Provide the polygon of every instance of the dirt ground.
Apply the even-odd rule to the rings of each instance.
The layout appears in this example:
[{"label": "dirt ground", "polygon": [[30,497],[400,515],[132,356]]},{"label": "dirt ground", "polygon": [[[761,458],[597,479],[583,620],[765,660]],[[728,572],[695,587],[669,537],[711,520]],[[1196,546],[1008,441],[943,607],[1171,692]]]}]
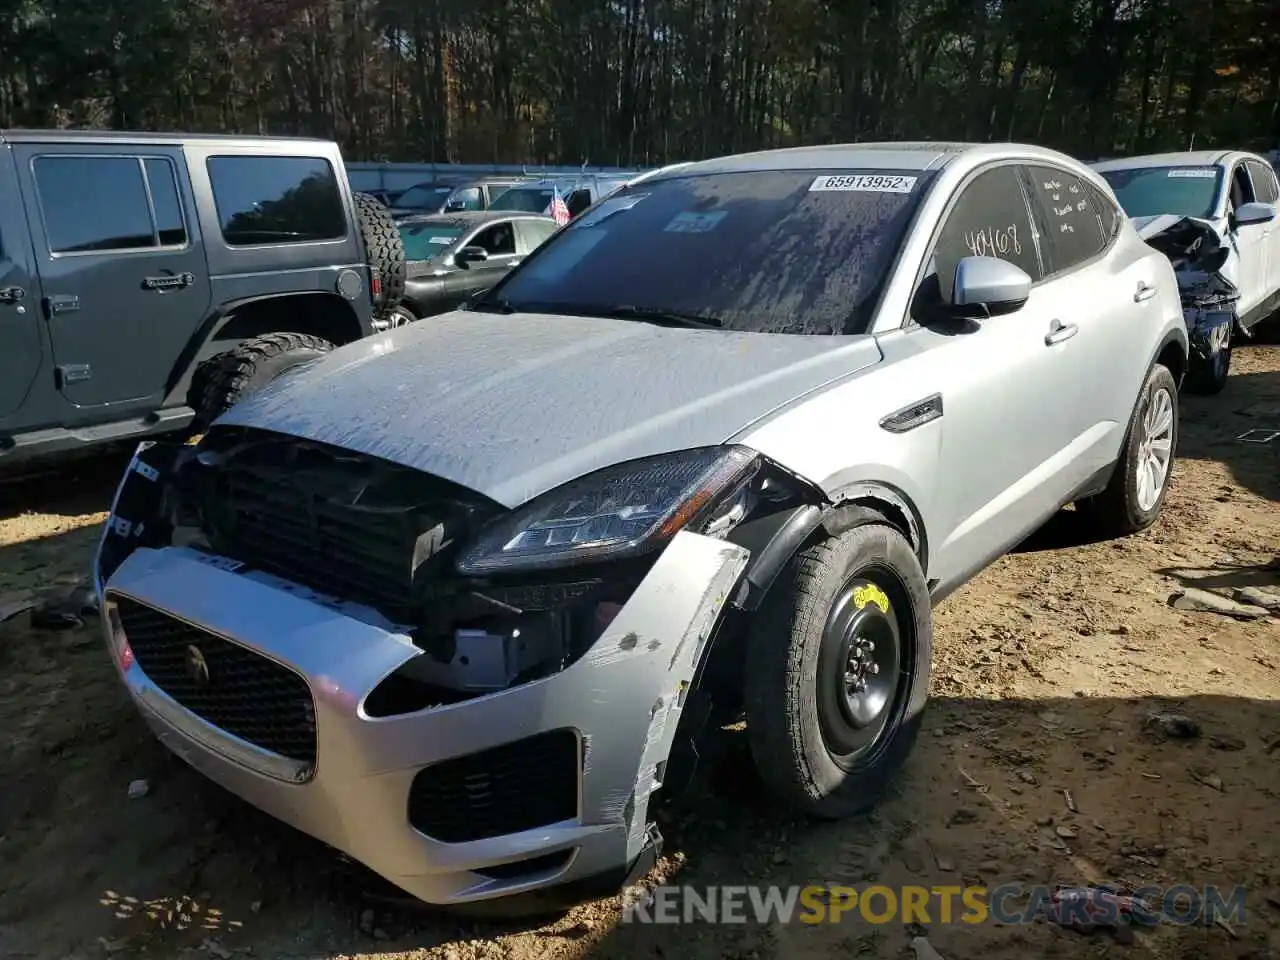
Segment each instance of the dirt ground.
[{"label": "dirt ground", "polygon": [[[1125,542],[1080,543],[1069,511],[938,609],[933,699],[923,737],[893,795],[868,819],[821,827],[789,819],[756,785],[745,762],[720,770],[692,797],[665,811],[667,853],[656,875],[693,885],[761,883],[1106,883],[1247,887],[1245,922],[1218,926],[1161,926],[1122,946],[1104,931],[1085,936],[1048,925],[873,925],[851,918],[838,925],[618,926],[618,900],[588,904],[552,924],[502,927],[467,924],[368,899],[372,887],[320,846],[270,821],[169,758],[148,734],[124,697],[92,623],[63,630],[37,629],[26,612],[0,625],[0,957],[395,957],[508,960],[650,957],[753,960],[912,956],[911,939],[923,934],[945,960],[1045,957],[1280,958],[1280,616],[1254,620],[1174,608],[1170,598],[1189,585],[1229,594],[1239,586],[1280,584],[1280,440],[1253,445],[1234,439],[1248,428],[1280,427],[1280,346],[1238,348],[1231,382],[1218,398],[1186,398],[1176,478],[1160,524]],[[0,489],[0,603],[21,591],[68,590],[82,577],[121,462],[106,462],[65,477]],[[1163,737],[1148,719],[1159,711],[1184,713],[1202,729],[1197,737]],[[141,778],[150,784],[146,797],[129,799],[129,784]]]}]

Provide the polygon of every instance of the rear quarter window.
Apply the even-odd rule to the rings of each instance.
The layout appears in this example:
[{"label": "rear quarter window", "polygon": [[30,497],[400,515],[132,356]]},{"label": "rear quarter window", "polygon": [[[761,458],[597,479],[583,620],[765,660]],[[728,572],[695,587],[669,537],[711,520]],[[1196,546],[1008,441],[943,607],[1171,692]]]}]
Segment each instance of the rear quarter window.
[{"label": "rear quarter window", "polygon": [[1026,168],[1029,181],[1029,191],[1041,239],[1041,252],[1045,262],[1045,275],[1054,275],[1068,271],[1097,256],[1109,242],[1110,233],[1104,237],[1102,220],[1099,215],[1094,192],[1086,180],[1060,168],[1030,165]]},{"label": "rear quarter window", "polygon": [[206,163],[224,240],[230,246],[255,246],[339,240],[347,236],[346,216],[341,192],[333,168],[326,159],[317,157],[211,156]]}]

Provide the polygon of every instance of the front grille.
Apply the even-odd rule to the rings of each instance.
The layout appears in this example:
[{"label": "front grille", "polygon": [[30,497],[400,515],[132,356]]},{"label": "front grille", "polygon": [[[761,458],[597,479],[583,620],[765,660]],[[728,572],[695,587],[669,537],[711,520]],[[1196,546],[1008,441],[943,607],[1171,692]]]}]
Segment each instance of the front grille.
[{"label": "front grille", "polygon": [[520,832],[575,818],[578,813],[579,774],[581,767],[578,736],[571,730],[555,730],[434,765],[418,772],[411,785],[407,812],[412,826],[429,837],[454,844]]},{"label": "front grille", "polygon": [[316,763],[316,724],[313,700],[306,682],[296,673],[259,654],[133,599],[113,594],[122,626],[136,661],[148,678],[172,699],[213,726],[265,750],[304,764]]},{"label": "front grille", "polygon": [[415,622],[421,601],[416,586],[439,570],[443,551],[466,538],[472,518],[485,511],[481,502],[456,486],[422,473],[351,452],[256,431],[244,431],[250,439],[233,446],[219,463],[207,471],[198,492],[201,520],[216,552],[326,594],[370,606],[401,622]]}]

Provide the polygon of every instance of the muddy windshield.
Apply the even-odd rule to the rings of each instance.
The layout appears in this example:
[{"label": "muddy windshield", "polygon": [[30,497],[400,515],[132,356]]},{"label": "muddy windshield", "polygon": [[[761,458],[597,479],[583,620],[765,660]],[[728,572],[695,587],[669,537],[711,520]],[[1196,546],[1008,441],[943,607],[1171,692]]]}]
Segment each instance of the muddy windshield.
[{"label": "muddy windshield", "polygon": [[1167,214],[1203,218],[1213,217],[1222,172],[1216,167],[1175,166],[1171,167],[1145,167],[1099,171],[1111,186],[1126,214],[1132,218]]},{"label": "muddy windshield", "polygon": [[916,171],[867,171],[838,173],[810,170],[720,173],[641,183],[619,190],[558,233],[476,306],[481,309],[624,317],[748,332],[827,335],[863,333],[929,175]]}]

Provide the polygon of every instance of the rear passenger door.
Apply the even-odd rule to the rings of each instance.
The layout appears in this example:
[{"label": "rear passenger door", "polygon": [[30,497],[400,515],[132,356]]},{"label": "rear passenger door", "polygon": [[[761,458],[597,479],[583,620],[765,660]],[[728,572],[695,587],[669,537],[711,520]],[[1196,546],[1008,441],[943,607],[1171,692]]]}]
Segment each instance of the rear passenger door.
[{"label": "rear passenger door", "polygon": [[76,406],[87,407],[133,402],[158,405],[168,390],[170,374],[210,306],[210,282],[182,148],[145,145],[105,155],[100,147],[22,145],[13,148],[25,194],[31,198],[27,213],[45,296],[41,305],[53,349],[59,390]]},{"label": "rear passenger door", "polygon": [[1145,246],[1122,252],[1116,245],[1123,216],[1097,186],[1065,169],[1046,165],[1028,165],[1025,169],[1045,270],[1042,293],[1055,306],[1055,318],[1076,331],[1070,346],[1079,379],[1078,418],[1074,426],[1081,446],[1076,450],[1099,470],[1110,461],[1126,428],[1154,343],[1153,336],[1167,312],[1179,307],[1162,302],[1156,271],[1161,262]]}]

